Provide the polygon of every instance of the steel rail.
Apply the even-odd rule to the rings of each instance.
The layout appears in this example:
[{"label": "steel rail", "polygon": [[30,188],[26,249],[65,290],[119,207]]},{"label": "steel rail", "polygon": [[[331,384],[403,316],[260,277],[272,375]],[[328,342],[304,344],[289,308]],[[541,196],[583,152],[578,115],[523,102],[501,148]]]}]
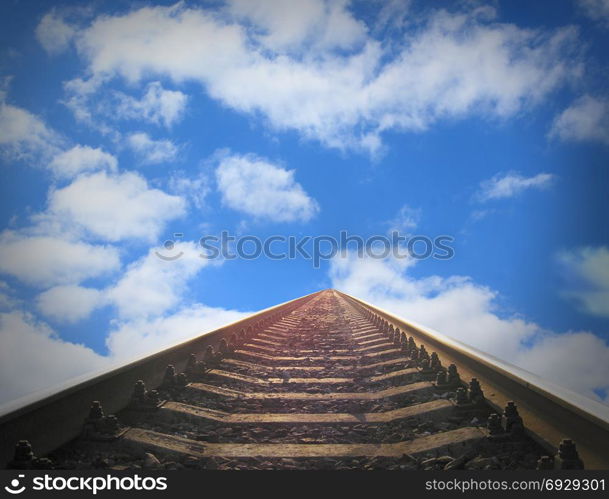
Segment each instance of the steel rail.
[{"label": "steel rail", "polygon": [[518,411],[523,418],[526,432],[553,455],[558,451],[556,445],[566,437],[576,442],[578,451],[587,469],[609,469],[609,407],[603,404],[541,378],[530,372],[505,362],[431,329],[411,321],[407,321],[391,313],[343,292],[335,291],[357,307],[371,312],[386,322],[386,327],[398,328],[401,333],[414,337],[416,342],[425,345],[427,351],[436,351],[444,367],[451,364],[457,364],[461,379],[478,378],[488,402],[495,410],[501,412],[508,401],[515,401],[518,406]]},{"label": "steel rail", "polygon": [[0,406],[0,470],[12,460],[16,441],[25,439],[31,443],[37,454],[43,456],[80,435],[92,401],[99,400],[108,414],[116,413],[127,406],[132,395],[134,383],[142,379],[147,386],[155,387],[161,384],[166,366],[172,363],[179,372],[184,369],[190,354],[204,351],[210,347],[216,352],[221,349],[222,341],[228,342],[241,331],[250,328],[256,329],[260,322],[280,318],[320,293],[319,291],[260,311],[245,318],[217,329],[177,343],[152,354],[141,357],[128,363],[66,381],[63,385],[35,393],[4,405]]}]

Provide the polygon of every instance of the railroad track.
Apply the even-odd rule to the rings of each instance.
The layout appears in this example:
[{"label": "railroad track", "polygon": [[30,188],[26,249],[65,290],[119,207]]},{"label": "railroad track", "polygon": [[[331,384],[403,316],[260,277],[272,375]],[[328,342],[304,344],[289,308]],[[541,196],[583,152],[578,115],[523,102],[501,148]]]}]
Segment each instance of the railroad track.
[{"label": "railroad track", "polygon": [[551,385],[535,377],[438,334],[402,320],[357,299],[334,290],[325,290],[262,312],[237,323],[31,401],[21,402],[0,412],[0,462],[11,468],[100,469],[372,469],[423,470],[454,469],[609,469],[609,408]]}]

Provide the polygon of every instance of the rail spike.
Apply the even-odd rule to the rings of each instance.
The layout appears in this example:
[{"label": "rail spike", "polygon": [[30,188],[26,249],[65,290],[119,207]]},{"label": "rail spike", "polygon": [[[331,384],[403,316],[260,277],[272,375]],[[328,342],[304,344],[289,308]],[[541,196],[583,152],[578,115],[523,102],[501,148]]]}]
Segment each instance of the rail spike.
[{"label": "rail spike", "polygon": [[410,359],[417,363],[419,359],[419,352],[418,348],[414,347],[416,348],[412,348],[409,353]]},{"label": "rail spike", "polygon": [[441,370],[437,372],[436,377],[435,386],[440,389],[445,387],[447,384],[447,376],[445,370]]},{"label": "rail spike", "polygon": [[32,447],[28,440],[19,440],[15,447],[14,458],[9,464],[8,469],[31,469],[33,466],[33,461],[35,457],[33,452]]},{"label": "rail spike", "polygon": [[572,469],[570,470],[584,469],[584,463],[580,458],[574,442],[570,439],[564,439],[560,442],[558,453],[555,458],[556,467],[559,469]]},{"label": "rail spike", "polygon": [[447,377],[447,383],[452,386],[458,386],[461,382],[459,373],[458,372],[457,367],[455,364],[451,364],[448,366]]},{"label": "rail spike", "polygon": [[501,422],[501,418],[497,413],[493,413],[488,416],[487,422],[487,428],[489,435],[489,439],[494,440],[501,439],[505,439],[505,432]]},{"label": "rail spike", "polygon": [[225,356],[230,352],[227,340],[224,338],[222,338],[219,343],[218,349],[219,353],[221,356]]},{"label": "rail spike", "polygon": [[407,353],[408,351],[408,344],[407,335],[404,333],[402,333],[400,337],[400,348],[402,352]]},{"label": "rail spike", "polygon": [[417,348],[414,338],[415,337],[410,336],[408,339],[408,351],[410,352],[416,350]]},{"label": "rail spike", "polygon": [[433,351],[430,357],[430,367],[433,371],[437,371],[441,369],[442,369],[442,365],[439,359],[437,352]]},{"label": "rail spike", "polygon": [[196,354],[192,353],[189,356],[185,370],[186,375],[190,378],[194,379],[199,378],[204,375],[205,368],[204,367],[204,363],[196,359]]},{"label": "rail spike", "polygon": [[129,409],[140,411],[153,411],[158,409],[163,403],[160,399],[160,396],[157,390],[147,390],[143,380],[138,380],[135,384],[131,400],[129,405]]},{"label": "rail spike", "polygon": [[484,402],[485,398],[480,384],[477,378],[473,377],[475,378],[471,378],[469,385],[469,399],[471,403],[475,404],[479,404]]},{"label": "rail spike", "polygon": [[[435,385],[436,389],[446,391],[450,391],[456,389],[461,386],[461,382],[460,377],[457,370],[456,365],[451,364],[446,371],[443,369],[438,370],[436,376],[436,380]],[[415,352],[418,350],[414,350]]]},{"label": "rail spike", "polygon": [[49,470],[54,469],[53,462],[48,458],[41,458],[35,456],[30,443],[28,440],[19,440],[15,447],[13,459],[7,464],[7,469],[22,470],[29,470],[33,469],[40,470]]},{"label": "rail spike", "polygon": [[509,433],[513,436],[521,436],[524,432],[524,425],[522,417],[519,415],[516,404],[512,401],[508,401],[506,405],[503,414],[502,421],[505,431]]},{"label": "rail spike", "polygon": [[455,393],[455,401],[457,405],[457,406],[462,407],[469,406],[470,404],[468,396],[466,390],[462,387],[458,387]]},{"label": "rail spike", "polygon": [[202,361],[205,369],[209,368],[214,365],[216,364],[217,357],[212,346],[208,345],[205,350],[204,352]]},{"label": "rail spike", "polygon": [[85,420],[83,430],[81,436],[84,440],[97,441],[107,441],[114,440],[118,438],[128,430],[122,426],[114,415],[105,415],[100,401],[93,401],[91,404],[88,417]]},{"label": "rail spike", "polygon": [[229,350],[231,353],[235,351],[237,347],[238,341],[237,335],[235,334],[234,334],[230,336],[228,346]]},{"label": "rail spike", "polygon": [[394,330],[393,342],[395,346],[400,346],[401,344],[402,333],[401,333],[400,329],[396,327],[395,332]]},{"label": "rail spike", "polygon": [[430,359],[429,355],[424,345],[422,344],[421,344],[418,355],[418,360],[420,365],[425,364],[423,363],[427,364]]},{"label": "rail spike", "polygon": [[168,365],[166,369],[162,384],[161,383],[160,389],[172,393],[176,391],[180,391],[182,389],[186,386],[188,382],[188,378],[186,373],[184,372],[177,374],[174,365]]}]

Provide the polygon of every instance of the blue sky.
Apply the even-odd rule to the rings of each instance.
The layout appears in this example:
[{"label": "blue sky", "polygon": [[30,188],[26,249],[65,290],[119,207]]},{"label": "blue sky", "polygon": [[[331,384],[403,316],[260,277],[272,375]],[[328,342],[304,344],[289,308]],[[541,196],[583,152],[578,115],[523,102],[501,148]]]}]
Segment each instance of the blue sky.
[{"label": "blue sky", "polygon": [[[609,233],[607,229],[609,136],[608,58],[609,2],[602,0],[551,2],[385,2],[235,0],[224,2],[72,2],[4,1],[0,34],[0,157],[3,179],[0,200],[0,371],[3,380],[0,401],[6,401],[156,349],[270,306],[326,287],[337,287],[588,395],[606,400],[609,376]],[[310,259],[207,261],[199,257],[198,239],[226,230],[236,235],[337,236],[341,230],[364,237],[386,234],[394,226],[411,235],[452,235],[455,257],[449,260],[360,259],[350,250],[315,268]],[[184,257],[169,263],[156,257],[164,241],[173,238]]]}]

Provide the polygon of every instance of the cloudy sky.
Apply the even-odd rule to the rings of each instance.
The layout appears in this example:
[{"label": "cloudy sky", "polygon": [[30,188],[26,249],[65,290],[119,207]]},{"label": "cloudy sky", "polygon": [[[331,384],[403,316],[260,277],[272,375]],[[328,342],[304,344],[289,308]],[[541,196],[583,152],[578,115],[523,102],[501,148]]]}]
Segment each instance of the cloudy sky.
[{"label": "cloudy sky", "polygon": [[[2,176],[0,203],[0,403],[149,352],[266,307],[327,287],[343,290],[595,398],[609,402],[609,230],[607,225],[609,173],[609,0],[514,2],[451,1],[239,0],[200,2],[60,2],[7,0],[0,5],[0,157]],[[309,259],[201,259],[200,238],[227,230],[236,235],[338,236],[341,230],[364,237],[387,234],[392,228],[411,235],[453,236],[454,259],[360,258],[350,247],[318,268]],[[157,255],[182,256],[168,262]]]}]

